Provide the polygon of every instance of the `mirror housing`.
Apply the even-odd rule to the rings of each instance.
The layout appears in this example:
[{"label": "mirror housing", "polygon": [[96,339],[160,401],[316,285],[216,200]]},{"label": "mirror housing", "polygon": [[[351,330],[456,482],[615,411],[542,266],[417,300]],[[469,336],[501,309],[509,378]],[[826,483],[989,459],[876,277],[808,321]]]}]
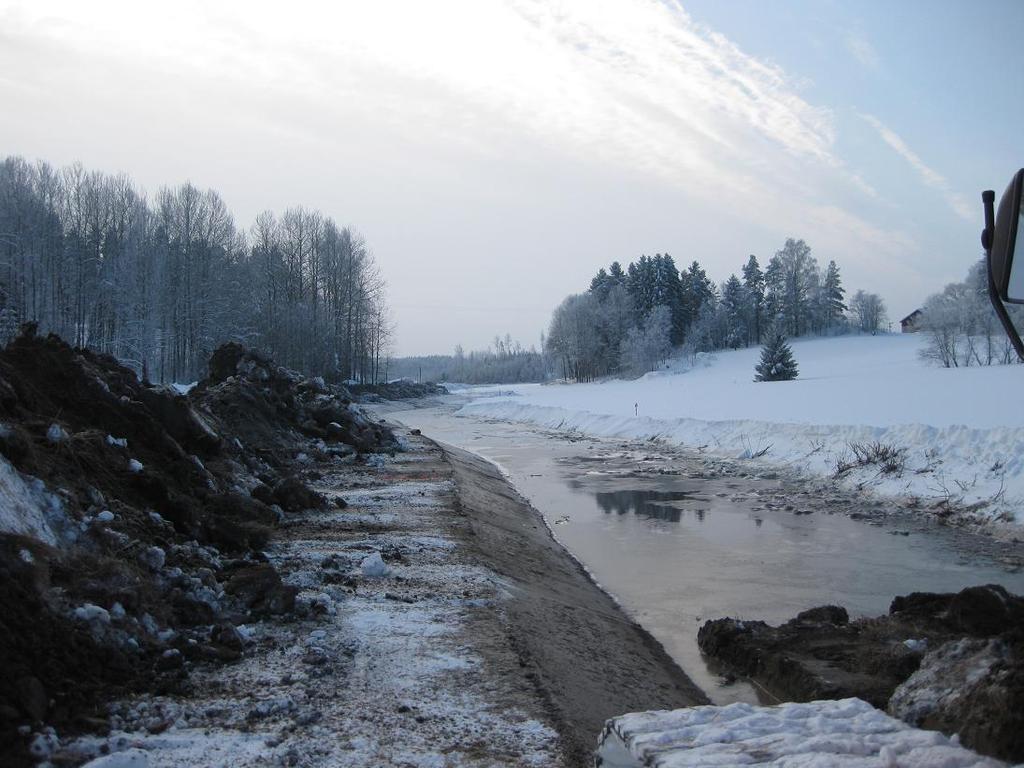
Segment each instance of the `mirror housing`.
[{"label": "mirror housing", "polygon": [[[1008,303],[1024,304],[1024,229],[1021,225],[1021,205],[1024,188],[1024,169],[1020,169],[1015,175],[1001,198],[990,234],[989,264],[991,276],[1000,299]],[[1014,255],[1019,251],[1020,258],[1015,260]]]}]

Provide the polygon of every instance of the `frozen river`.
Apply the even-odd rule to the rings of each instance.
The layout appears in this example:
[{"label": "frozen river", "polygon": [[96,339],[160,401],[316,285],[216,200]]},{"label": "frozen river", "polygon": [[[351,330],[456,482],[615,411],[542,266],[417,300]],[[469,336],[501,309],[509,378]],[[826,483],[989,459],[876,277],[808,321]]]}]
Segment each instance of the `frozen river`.
[{"label": "frozen river", "polygon": [[844,605],[852,616],[885,614],[893,597],[915,591],[955,591],[972,584],[1000,583],[1012,592],[1024,593],[1021,545],[1005,545],[908,517],[881,517],[878,503],[794,484],[756,463],[718,460],[661,445],[581,438],[508,423],[453,417],[451,406],[389,412],[387,417],[423,431],[429,438],[479,454],[499,465],[520,493],[540,511],[558,539],[624,607],[626,611],[658,639],[683,668],[716,703],[757,700],[756,692],[744,683],[728,683],[705,664],[695,640],[703,621],[726,616],[780,623],[804,609],[828,603]]}]

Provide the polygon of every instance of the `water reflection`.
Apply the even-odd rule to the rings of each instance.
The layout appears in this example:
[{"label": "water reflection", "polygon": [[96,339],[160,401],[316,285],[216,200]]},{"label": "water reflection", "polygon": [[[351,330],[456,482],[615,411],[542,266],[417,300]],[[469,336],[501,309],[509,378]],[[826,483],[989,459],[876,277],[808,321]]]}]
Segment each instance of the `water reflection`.
[{"label": "water reflection", "polygon": [[[631,513],[644,517],[671,522],[679,522],[683,511],[673,503],[696,499],[693,495],[684,492],[674,491],[630,490],[615,490],[617,491],[596,492],[595,496],[598,506],[606,513],[624,514]],[[696,510],[698,520],[703,521],[705,513],[703,508]]]}]

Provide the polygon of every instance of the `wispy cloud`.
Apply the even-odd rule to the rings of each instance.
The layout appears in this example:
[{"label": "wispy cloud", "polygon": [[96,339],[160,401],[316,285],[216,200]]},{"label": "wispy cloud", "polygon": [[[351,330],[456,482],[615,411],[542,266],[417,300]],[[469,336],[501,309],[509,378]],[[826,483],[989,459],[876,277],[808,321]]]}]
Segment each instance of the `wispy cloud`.
[{"label": "wispy cloud", "polygon": [[868,39],[861,32],[849,32],[845,38],[845,44],[847,49],[854,58],[857,61],[865,68],[872,71],[878,71],[881,67],[881,60],[877,51]]},{"label": "wispy cloud", "polygon": [[[798,235],[852,261],[867,251],[894,256],[915,246],[841,205],[877,205],[878,194],[836,150],[837,114],[810,99],[804,79],[746,52],[725,36],[699,23],[673,0],[463,0],[356,3],[180,0],[156,4],[117,0],[91,5],[74,0],[24,0],[5,13],[0,0],[0,65],[9,39],[36,44],[38,66],[24,76],[48,93],[62,88],[113,93],[114,104],[123,101],[124,83],[110,73],[127,72],[158,85],[180,85],[201,147],[203,123],[225,115],[237,121],[239,136],[271,126],[284,140],[260,146],[258,155],[286,167],[303,150],[329,157],[373,157],[371,176],[392,179],[396,189],[429,175],[428,165],[456,160],[436,190],[463,192],[463,176],[554,159],[619,187],[639,178],[685,219],[688,202],[710,203],[742,227],[779,236]],[[587,196],[586,182],[565,181],[569,195]],[[878,62],[872,47],[854,45],[864,62]],[[156,97],[141,89],[132,93],[134,107]],[[686,222],[696,232],[712,228],[705,221]]]},{"label": "wispy cloud", "polygon": [[923,183],[939,192],[953,211],[968,222],[976,219],[976,211],[963,196],[955,191],[944,176],[925,163],[906,143],[899,135],[871,114],[861,114],[862,118],[877,131],[884,142],[911,165],[920,177]]}]

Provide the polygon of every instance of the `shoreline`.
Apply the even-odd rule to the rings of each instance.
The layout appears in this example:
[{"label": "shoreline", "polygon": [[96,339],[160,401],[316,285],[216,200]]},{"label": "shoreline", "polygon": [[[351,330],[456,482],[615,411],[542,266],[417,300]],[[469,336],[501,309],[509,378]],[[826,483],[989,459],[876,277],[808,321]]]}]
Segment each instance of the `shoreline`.
[{"label": "shoreline", "polygon": [[607,719],[628,712],[656,709],[671,709],[708,703],[708,699],[649,632],[627,615],[619,604],[595,582],[585,568],[553,537],[539,512],[523,498],[492,462],[461,449],[438,444],[454,472],[459,506],[468,523],[462,542],[489,569],[510,580],[515,588],[500,607],[507,618],[506,628],[527,677],[531,678],[564,742],[567,764],[589,765],[595,741]]}]

